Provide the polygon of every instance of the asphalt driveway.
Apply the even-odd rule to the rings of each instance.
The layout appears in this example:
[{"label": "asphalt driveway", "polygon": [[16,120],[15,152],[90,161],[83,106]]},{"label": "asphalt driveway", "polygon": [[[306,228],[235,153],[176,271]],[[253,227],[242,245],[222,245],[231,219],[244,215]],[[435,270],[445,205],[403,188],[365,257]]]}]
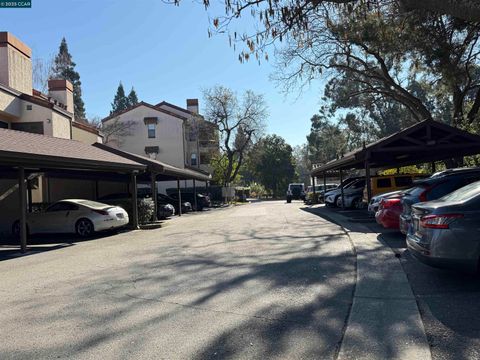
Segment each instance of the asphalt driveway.
[{"label": "asphalt driveway", "polygon": [[162,229],[124,233],[33,255],[0,262],[0,359],[63,358],[221,359],[230,358],[269,359],[275,358],[310,359],[332,359],[337,354],[351,304],[355,281],[355,260],[349,240],[339,227],[314,215],[300,210],[301,203],[263,202],[178,218]]}]

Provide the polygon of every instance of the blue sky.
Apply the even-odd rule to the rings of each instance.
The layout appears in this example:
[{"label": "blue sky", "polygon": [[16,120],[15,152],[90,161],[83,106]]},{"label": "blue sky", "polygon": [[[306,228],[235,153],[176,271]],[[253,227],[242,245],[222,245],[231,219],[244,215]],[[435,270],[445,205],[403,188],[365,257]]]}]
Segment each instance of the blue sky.
[{"label": "blue sky", "polygon": [[[134,86],[140,99],[153,104],[163,100],[185,107],[185,98],[199,98],[202,107],[202,89],[219,84],[226,86],[240,93],[247,89],[264,94],[269,107],[268,133],[275,133],[283,137],[292,145],[304,144],[310,125],[310,117],[317,112],[322,91],[319,83],[314,84],[300,95],[296,92],[288,95],[283,94],[268,77],[273,71],[273,64],[252,62],[240,64],[236,53],[229,46],[227,36],[208,37],[209,16],[216,15],[213,11],[206,12],[200,4],[184,0],[179,7],[165,4],[160,0],[114,1],[64,0],[32,0],[32,9],[0,9],[0,31],[10,31],[32,48],[34,58],[48,58],[57,52],[61,38],[65,36],[81,77],[83,96],[88,116],[108,116],[116,88],[121,79],[127,91]],[[235,27],[239,30],[248,23],[244,20]]]}]

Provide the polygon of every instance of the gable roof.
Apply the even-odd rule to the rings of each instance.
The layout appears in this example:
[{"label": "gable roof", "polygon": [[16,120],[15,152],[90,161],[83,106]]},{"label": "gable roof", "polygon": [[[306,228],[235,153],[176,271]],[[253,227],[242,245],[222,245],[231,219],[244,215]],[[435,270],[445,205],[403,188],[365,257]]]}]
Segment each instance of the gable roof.
[{"label": "gable roof", "polygon": [[184,108],[178,106],[165,101],[163,101],[155,105],[157,107],[163,106],[167,106],[190,115],[197,116],[197,115],[199,116],[200,115],[196,113]]},{"label": "gable roof", "polygon": [[211,180],[210,174],[204,172],[191,169],[182,169],[166,163],[140,155],[111,147],[105,144],[95,143],[93,146],[139,163],[146,165],[149,171],[159,174],[157,175],[162,178],[156,180],[188,180],[193,179],[203,181],[207,181]]},{"label": "gable roof", "polygon": [[366,159],[372,167],[396,167],[417,164],[424,162],[437,161],[449,158],[472,155],[480,153],[480,136],[431,119],[427,119],[398,132],[378,140],[346,154],[340,158],[321,165],[312,170],[312,175],[316,176],[324,171],[353,168],[364,168]]},{"label": "gable roof", "polygon": [[141,106],[144,106],[149,108],[178,118],[185,121],[187,118],[170,111],[160,108],[150,104],[143,101],[142,101],[137,104],[117,113],[110,115],[102,120],[102,124],[103,123],[135,109]]},{"label": "gable roof", "polygon": [[83,169],[103,171],[121,171],[144,170],[145,166],[130,159],[116,155],[93,146],[74,140],[59,138],[43,135],[7,129],[0,129],[0,165],[13,165],[17,166],[22,165],[26,166],[68,169]]}]

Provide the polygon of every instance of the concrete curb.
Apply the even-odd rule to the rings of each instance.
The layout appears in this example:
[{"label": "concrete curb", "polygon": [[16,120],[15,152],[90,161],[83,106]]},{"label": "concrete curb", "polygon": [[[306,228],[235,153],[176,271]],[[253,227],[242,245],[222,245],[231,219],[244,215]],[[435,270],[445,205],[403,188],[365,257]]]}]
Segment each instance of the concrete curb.
[{"label": "concrete curb", "polygon": [[399,261],[394,255],[393,251],[363,224],[349,222],[342,216],[322,208],[318,208],[314,211],[325,216],[343,228],[352,241],[357,253],[357,281],[351,311],[347,322],[346,329],[337,359],[421,359],[432,359],[431,354],[425,331],[416,300],[406,276]]}]

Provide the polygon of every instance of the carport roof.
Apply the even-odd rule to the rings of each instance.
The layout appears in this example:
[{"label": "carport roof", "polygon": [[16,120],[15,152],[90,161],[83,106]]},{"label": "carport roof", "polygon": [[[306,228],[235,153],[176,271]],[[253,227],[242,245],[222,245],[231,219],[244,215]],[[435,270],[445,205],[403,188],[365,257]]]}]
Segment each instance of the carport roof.
[{"label": "carport roof", "polygon": [[21,166],[39,168],[72,169],[92,170],[101,171],[126,171],[143,170],[147,167],[142,164],[101,149],[78,141],[7,129],[0,129],[0,165],[7,166]]},{"label": "carport roof", "polygon": [[179,179],[184,180],[188,180],[193,179],[201,181],[211,181],[211,175],[206,175],[202,172],[191,169],[183,169],[152,159],[136,154],[113,148],[104,144],[96,143],[94,146],[101,149],[142,164],[146,165],[149,171],[157,174],[158,180],[175,180]]},{"label": "carport roof", "polygon": [[317,176],[327,171],[357,168],[364,168],[367,160],[370,166],[375,168],[404,166],[434,161],[444,160],[448,158],[461,157],[480,153],[480,136],[468,132],[433,120],[425,120],[403,130],[348,153],[340,158],[314,168],[311,172],[312,176]]}]

